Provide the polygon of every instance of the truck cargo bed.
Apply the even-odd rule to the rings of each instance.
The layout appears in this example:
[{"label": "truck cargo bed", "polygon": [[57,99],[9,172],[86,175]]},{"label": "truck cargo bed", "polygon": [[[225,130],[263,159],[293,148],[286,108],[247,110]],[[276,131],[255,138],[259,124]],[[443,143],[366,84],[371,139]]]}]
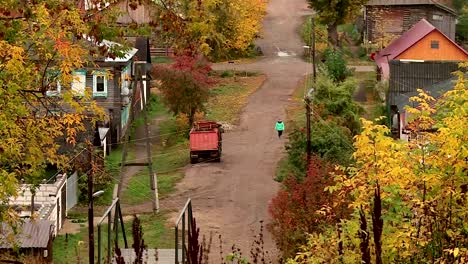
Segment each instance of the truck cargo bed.
[{"label": "truck cargo bed", "polygon": [[190,150],[193,151],[213,150],[217,150],[218,148],[218,135],[217,131],[195,131],[190,133]]}]

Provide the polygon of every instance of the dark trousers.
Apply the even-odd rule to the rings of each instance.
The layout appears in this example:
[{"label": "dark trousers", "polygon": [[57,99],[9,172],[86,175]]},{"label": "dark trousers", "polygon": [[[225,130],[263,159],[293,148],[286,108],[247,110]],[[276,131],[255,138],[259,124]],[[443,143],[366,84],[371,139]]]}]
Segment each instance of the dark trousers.
[{"label": "dark trousers", "polygon": [[278,137],[280,138],[283,132],[282,130],[278,130],[277,133],[278,131]]}]

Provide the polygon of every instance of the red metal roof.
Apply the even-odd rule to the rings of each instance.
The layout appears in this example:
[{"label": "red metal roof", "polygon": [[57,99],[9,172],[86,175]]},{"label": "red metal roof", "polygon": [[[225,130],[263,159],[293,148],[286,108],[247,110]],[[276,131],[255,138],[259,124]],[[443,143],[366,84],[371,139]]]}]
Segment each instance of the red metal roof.
[{"label": "red metal roof", "polygon": [[202,131],[198,132],[198,131],[190,133],[190,149],[195,151],[200,150],[214,150],[218,149],[218,136],[217,129],[214,130],[216,131]]},{"label": "red metal roof", "polygon": [[431,24],[425,19],[422,19],[400,37],[392,42],[389,46],[378,52],[375,57],[375,61],[378,66],[382,68],[383,77],[388,79],[389,73],[388,61],[392,60],[415,44],[430,33],[435,30],[439,32],[457,47],[465,53],[468,54],[465,50]]}]

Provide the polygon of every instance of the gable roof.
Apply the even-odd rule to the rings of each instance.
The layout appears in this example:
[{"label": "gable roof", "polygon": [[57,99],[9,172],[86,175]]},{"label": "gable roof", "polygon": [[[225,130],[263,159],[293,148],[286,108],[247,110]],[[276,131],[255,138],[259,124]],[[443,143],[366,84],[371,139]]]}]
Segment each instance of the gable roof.
[{"label": "gable roof", "polygon": [[[53,230],[53,226],[52,222],[45,220],[27,220],[18,227],[18,233],[14,237],[14,242],[21,248],[47,248],[48,243],[51,237]],[[1,227],[2,233],[0,233],[0,248],[12,248],[15,246],[6,238],[12,234],[12,228],[5,223],[0,223]]]},{"label": "gable roof", "polygon": [[407,31],[399,38],[394,41],[388,46],[376,54],[375,60],[378,65],[382,64],[387,62],[387,58],[388,56],[388,61],[392,60],[411,47],[415,44],[420,40],[435,30],[441,34],[453,44],[466,54],[468,55],[467,51],[466,51],[452,40],[431,24],[425,19],[422,19]]},{"label": "gable roof", "polygon": [[398,6],[405,5],[405,6],[412,5],[432,5],[437,6],[437,7],[455,15],[458,13],[446,4],[450,2],[445,1],[425,0],[370,0],[364,5],[369,6],[385,6],[400,5]]}]

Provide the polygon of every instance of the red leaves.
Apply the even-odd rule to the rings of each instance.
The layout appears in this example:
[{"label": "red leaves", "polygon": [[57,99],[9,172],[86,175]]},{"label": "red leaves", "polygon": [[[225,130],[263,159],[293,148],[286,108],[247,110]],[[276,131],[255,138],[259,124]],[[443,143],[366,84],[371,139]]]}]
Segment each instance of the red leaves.
[{"label": "red leaves", "polygon": [[202,57],[193,57],[183,55],[176,58],[174,63],[169,66],[156,66],[153,70],[153,74],[156,78],[160,79],[162,84],[160,87],[164,102],[175,115],[183,113],[188,116],[191,123],[196,112],[204,111],[204,105],[208,98],[208,87],[215,83],[208,75],[211,70],[209,63]]},{"label": "red leaves", "polygon": [[175,58],[175,62],[171,66],[171,68],[176,70],[185,72],[189,72],[198,83],[203,86],[212,86],[215,82],[214,80],[208,77],[209,72],[212,70],[211,66],[207,59],[200,55],[196,56],[182,55]]},{"label": "red leaves", "polygon": [[337,208],[333,204],[332,195],[324,191],[325,187],[333,184],[333,178],[329,173],[332,167],[328,164],[323,163],[318,157],[314,156],[311,160],[306,178],[301,182],[297,181],[294,177],[289,177],[283,182],[284,188],[273,198],[269,207],[269,211],[273,219],[271,230],[279,247],[286,255],[295,253],[296,249],[301,243],[305,241],[306,234],[320,230],[320,225],[324,223],[331,223],[338,220]]}]

